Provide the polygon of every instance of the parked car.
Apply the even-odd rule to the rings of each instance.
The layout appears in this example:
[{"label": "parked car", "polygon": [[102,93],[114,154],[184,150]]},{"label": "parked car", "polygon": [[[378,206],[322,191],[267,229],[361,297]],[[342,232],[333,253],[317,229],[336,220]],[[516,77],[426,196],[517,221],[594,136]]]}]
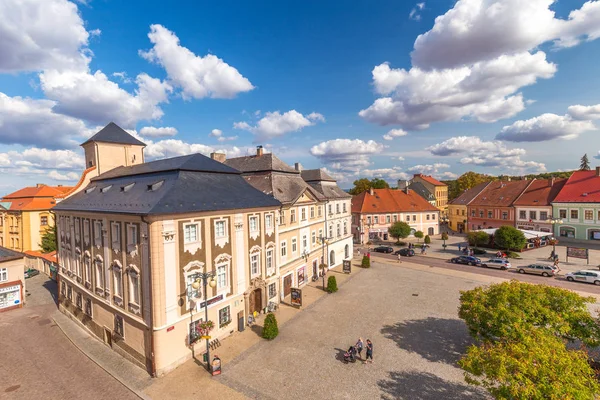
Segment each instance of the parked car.
[{"label": "parked car", "polygon": [[472,256],[458,256],[460,257],[455,257],[450,260],[453,263],[463,264],[477,266],[481,265],[481,261],[479,258]]},{"label": "parked car", "polygon": [[483,267],[494,268],[498,268],[504,270],[506,270],[512,268],[511,264],[507,259],[503,258],[492,258],[487,261],[483,262],[482,265]]},{"label": "parked car", "polygon": [[526,273],[533,274],[541,275],[545,277],[555,276],[559,272],[559,268],[552,265],[540,264],[530,264],[530,265],[518,267],[518,272],[522,274]]},{"label": "parked car", "polygon": [[30,268],[26,270],[24,274],[25,279],[30,278],[39,274],[39,271],[36,269]]},{"label": "parked car", "polygon": [[592,283],[600,286],[600,272],[596,271],[586,270],[581,270],[574,272],[570,272],[565,275],[567,280],[572,282],[575,281],[581,282]]},{"label": "parked car", "polygon": [[409,257],[411,257],[415,255],[415,253],[413,249],[403,248],[394,252],[395,255],[399,255]]},{"label": "parked car", "polygon": [[373,251],[378,252],[387,253],[391,253],[395,250],[392,247],[388,246],[378,246],[373,249]]}]

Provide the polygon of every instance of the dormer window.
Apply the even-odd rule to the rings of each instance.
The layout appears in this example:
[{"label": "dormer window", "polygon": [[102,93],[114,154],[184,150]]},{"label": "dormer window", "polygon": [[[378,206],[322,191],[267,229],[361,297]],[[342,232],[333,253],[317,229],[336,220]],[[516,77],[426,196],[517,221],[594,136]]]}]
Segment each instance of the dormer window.
[{"label": "dormer window", "polygon": [[121,192],[128,192],[135,184],[136,183],[132,183],[121,187]]},{"label": "dormer window", "polygon": [[85,194],[88,194],[92,192],[96,189],[96,186],[92,186],[94,187],[91,187],[85,190]]},{"label": "dormer window", "polygon": [[155,191],[157,190],[163,185],[164,181],[165,180],[162,180],[147,186],[148,191]]},{"label": "dormer window", "polygon": [[112,188],[112,185],[109,185],[105,187],[100,189],[101,192],[104,193],[105,193]]}]

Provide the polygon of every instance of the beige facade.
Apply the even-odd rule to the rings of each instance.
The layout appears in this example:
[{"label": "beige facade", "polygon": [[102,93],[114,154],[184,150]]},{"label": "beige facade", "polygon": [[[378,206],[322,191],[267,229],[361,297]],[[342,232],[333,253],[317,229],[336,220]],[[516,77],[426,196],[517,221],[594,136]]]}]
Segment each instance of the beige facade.
[{"label": "beige facade", "polygon": [[448,208],[448,186],[445,184],[429,176],[421,174],[414,174],[413,181],[422,183],[435,197],[435,205],[440,211],[442,216],[446,216]]},{"label": "beige facade", "polygon": [[113,143],[108,143],[97,141],[92,141],[82,145],[85,155],[86,168],[95,167],[98,175],[118,167],[144,163],[144,159],[143,146],[137,145],[128,145]]},{"label": "beige facade", "polygon": [[0,247],[0,312],[8,311],[13,309],[22,307],[26,301],[25,292],[25,284],[24,273],[27,263],[24,255],[2,247]]}]

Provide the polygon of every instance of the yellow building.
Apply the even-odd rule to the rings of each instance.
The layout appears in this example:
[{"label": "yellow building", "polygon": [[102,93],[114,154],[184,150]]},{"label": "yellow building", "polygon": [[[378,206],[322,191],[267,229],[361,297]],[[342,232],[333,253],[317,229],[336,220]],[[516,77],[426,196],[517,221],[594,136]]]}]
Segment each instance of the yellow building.
[{"label": "yellow building", "polygon": [[444,216],[447,214],[448,206],[448,186],[441,182],[431,176],[422,174],[415,174],[411,182],[418,182],[424,185],[435,197],[435,206],[439,209],[442,216]]},{"label": "yellow building", "polygon": [[466,191],[448,204],[448,227],[452,230],[461,233],[469,231],[468,226],[468,215],[467,208],[470,203],[477,198],[477,197],[487,186],[491,182],[484,182]]},{"label": "yellow building", "polygon": [[0,245],[10,249],[22,252],[31,250],[35,251],[40,250],[41,239],[45,232],[54,225],[54,219],[50,211],[71,187],[60,186],[54,187],[39,184],[34,187],[27,187],[5,196],[0,201]]}]

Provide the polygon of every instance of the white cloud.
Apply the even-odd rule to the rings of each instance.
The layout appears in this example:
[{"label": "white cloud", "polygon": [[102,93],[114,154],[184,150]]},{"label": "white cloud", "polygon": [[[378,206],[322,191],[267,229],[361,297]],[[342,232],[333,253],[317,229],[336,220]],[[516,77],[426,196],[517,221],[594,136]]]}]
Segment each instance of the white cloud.
[{"label": "white cloud", "polygon": [[123,72],[115,72],[111,75],[118,78],[124,83],[131,83],[132,81],[131,79],[126,72],[122,71]]},{"label": "white cloud", "polygon": [[425,5],[425,3],[424,2],[420,2],[415,5],[409,14],[409,19],[415,20],[416,21],[420,21],[421,18],[420,11],[422,11]]},{"label": "white cloud", "polygon": [[519,120],[508,126],[504,126],[500,132],[496,136],[497,140],[516,142],[535,142],[546,141],[556,139],[573,139],[577,137],[582,133],[597,129],[591,121],[581,120],[574,120],[568,115],[561,116],[555,114],[547,113],[527,120]]},{"label": "white cloud", "polygon": [[460,163],[474,165],[484,167],[492,167],[524,172],[542,172],[546,170],[545,164],[532,161],[524,161],[520,158],[526,154],[525,150],[520,148],[509,149],[501,141],[483,141],[478,137],[472,136],[470,137],[464,136],[450,138],[443,142],[429,147],[426,150],[430,151],[432,155],[443,156],[461,155]]},{"label": "white cloud", "polygon": [[234,98],[238,93],[250,91],[254,88],[250,81],[240,74],[237,69],[229,65],[215,55],[209,54],[203,57],[196,55],[188,49],[180,45],[179,38],[172,32],[161,25],[154,24],[150,26],[150,32],[148,36],[154,46],[147,52],[140,51],[140,55],[146,59],[157,63],[165,68],[171,84],[182,89],[182,95],[184,99],[200,99],[205,97],[220,98]]},{"label": "white cloud", "polygon": [[49,179],[57,181],[77,181],[85,166],[84,158],[80,153],[69,150],[52,150],[34,147],[20,151],[9,151],[4,153],[0,153],[0,172],[6,176],[15,176],[39,179]]},{"label": "white cloud", "polygon": [[185,155],[199,153],[209,156],[213,152],[225,153],[229,157],[236,157],[253,153],[256,149],[249,147],[242,147],[230,146],[219,148],[198,143],[190,143],[174,139],[167,139],[155,142],[146,140],[145,156],[148,161]]},{"label": "white cloud", "polygon": [[366,141],[358,139],[335,139],[320,143],[314,146],[310,150],[311,154],[316,157],[331,170],[340,173],[354,175],[368,167],[371,163],[369,159],[371,155],[380,153],[386,147],[372,140]]},{"label": "white cloud", "polygon": [[1,0],[0,5],[0,54],[0,72],[37,71],[43,69],[65,68],[72,69],[85,69],[88,63],[87,48],[89,35],[80,16],[76,5],[66,0]]},{"label": "white cloud", "polygon": [[405,131],[401,129],[393,129],[389,131],[388,132],[388,133],[384,135],[383,134],[383,139],[386,140],[390,141],[397,137],[407,136],[405,135],[409,134]]},{"label": "white cloud", "polygon": [[144,137],[158,137],[175,136],[178,132],[176,128],[172,127],[157,127],[147,126],[149,127],[144,127],[140,129],[140,135]]},{"label": "white cloud", "polygon": [[369,178],[379,178],[392,183],[395,185],[398,180],[408,180],[412,177],[405,172],[401,171],[401,167],[394,166],[390,168],[369,169],[365,169],[360,171],[360,175]]},{"label": "white cloud", "polygon": [[420,173],[428,175],[437,175],[440,169],[445,169],[450,168],[450,165],[443,163],[436,163],[432,164],[416,165],[409,168],[407,172],[416,173]]},{"label": "white cloud", "polygon": [[313,112],[305,116],[295,110],[291,110],[282,114],[278,111],[265,113],[264,117],[259,120],[255,126],[251,126],[246,122],[234,122],[234,129],[240,129],[249,131],[256,135],[258,141],[286,135],[284,134],[298,131],[306,127],[314,125],[319,121],[324,122],[325,120],[324,116],[318,113]]},{"label": "white cloud", "polygon": [[53,171],[48,172],[48,177],[51,179],[58,181],[77,181],[80,177],[80,175],[74,172],[62,173],[59,172],[55,170],[51,170]]},{"label": "white cloud", "polygon": [[546,60],[546,53],[537,50],[541,44],[554,40],[557,46],[573,45],[582,40],[592,40],[600,36],[600,1],[587,1],[581,9],[571,12],[568,20],[556,19],[551,8],[553,0],[458,0],[447,13],[436,18],[433,28],[416,39],[412,56],[412,69],[391,69],[387,62],[373,68],[373,82],[377,93],[381,96],[368,108],[360,111],[359,115],[368,121],[382,125],[397,124],[408,130],[426,129],[433,122],[474,119],[480,122],[492,122],[513,116],[524,109],[526,101],[520,92],[522,87],[534,84],[539,79],[549,79],[556,73],[556,66]]},{"label": "white cloud", "polygon": [[576,105],[568,107],[568,113],[573,119],[580,120],[591,120],[600,119],[600,104],[590,106]]},{"label": "white cloud", "polygon": [[217,138],[222,136],[222,131],[218,129],[213,129],[209,135],[211,137],[217,137]]},{"label": "white cloud", "polygon": [[91,132],[81,120],[56,113],[53,108],[57,105],[53,100],[41,100],[18,97],[10,97],[0,91],[0,143],[9,144],[37,145],[51,148],[70,147],[76,147],[79,143],[70,138],[75,137]]},{"label": "white cloud", "polygon": [[218,129],[213,129],[209,135],[210,137],[214,137],[220,142],[234,141],[238,139],[238,136],[224,136],[222,131]]}]

